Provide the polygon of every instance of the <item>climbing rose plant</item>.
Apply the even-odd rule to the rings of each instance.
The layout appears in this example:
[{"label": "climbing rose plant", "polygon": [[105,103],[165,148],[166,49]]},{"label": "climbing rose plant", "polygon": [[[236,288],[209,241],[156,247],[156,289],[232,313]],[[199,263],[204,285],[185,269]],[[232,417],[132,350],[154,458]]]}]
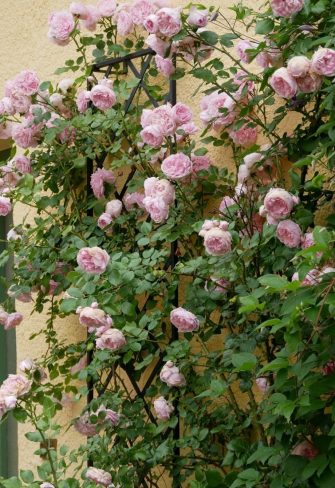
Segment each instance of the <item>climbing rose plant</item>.
[{"label": "climbing rose plant", "polygon": [[[21,469],[19,477],[0,481],[5,488],[38,487],[46,488],[187,486],[191,488],[313,487],[334,488],[335,480],[334,374],[335,370],[334,178],[335,4],[330,0],[270,0],[259,13],[240,3],[229,13],[197,4],[173,9],[163,1],[140,0],[119,5],[112,0],[100,0],[96,6],[72,3],[67,11],[50,13],[48,39],[62,47],[74,42],[79,57],[66,61],[56,74],[72,73],[56,83],[40,80],[35,72],[26,69],[7,82],[0,106],[1,137],[14,139],[11,157],[1,165],[0,214],[6,216],[18,201],[34,209],[33,218],[20,222],[7,233],[8,249],[1,254],[2,266],[14,254],[14,270],[0,322],[6,330],[16,327],[18,335],[29,319],[14,310],[14,301],[30,302],[34,313],[45,313],[46,325],[31,337],[45,336],[46,353],[21,360],[18,374],[10,375],[0,387],[0,412],[4,422],[10,415],[32,427],[26,435],[42,458],[36,473]],[[94,62],[126,55],[148,46],[157,54],[144,79],[155,109],[140,89],[127,113],[124,106],[138,80],[134,81],[119,63],[107,79],[91,70]],[[181,79],[186,73],[198,80],[197,92],[201,91],[200,121],[183,102],[173,106],[165,101],[169,78]],[[83,412],[68,425],[60,425],[58,412],[81,399]],[[65,428],[82,435],[82,445],[76,451],[52,440],[61,438]],[[63,331],[76,326],[66,318],[72,315],[83,332],[83,340],[70,344]],[[230,171],[219,152],[222,147],[230,151],[236,170]],[[120,190],[131,173],[125,195]],[[210,149],[215,146],[218,157],[213,161]]]}]

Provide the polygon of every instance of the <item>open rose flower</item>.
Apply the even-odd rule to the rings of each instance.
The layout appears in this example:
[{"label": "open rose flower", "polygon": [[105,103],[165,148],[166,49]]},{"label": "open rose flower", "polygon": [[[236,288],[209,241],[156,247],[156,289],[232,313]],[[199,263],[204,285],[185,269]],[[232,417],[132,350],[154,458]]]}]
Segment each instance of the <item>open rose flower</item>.
[{"label": "open rose flower", "polygon": [[9,198],[2,196],[0,196],[0,216],[6,216],[11,212],[12,208],[12,206]]},{"label": "open rose flower", "polygon": [[168,157],[162,162],[161,169],[165,175],[169,178],[173,180],[177,180],[186,177],[192,173],[192,162],[189,157],[182,153],[176,153],[178,154],[173,154]]},{"label": "open rose flower", "polygon": [[4,381],[0,388],[1,394],[18,398],[25,396],[30,391],[32,382],[25,376],[18,374],[9,374],[8,378]]},{"label": "open rose flower", "polygon": [[284,98],[288,99],[293,98],[296,94],[298,90],[298,86],[296,81],[294,77],[290,74],[287,68],[283,67],[276,70],[273,74],[269,80],[269,84],[278,95]]},{"label": "open rose flower", "polygon": [[49,17],[48,23],[49,27],[48,36],[51,41],[57,44],[62,46],[68,44],[71,34],[74,29],[75,25],[73,17],[69,12],[63,11],[53,12]]},{"label": "open rose flower", "polygon": [[170,418],[171,414],[174,410],[174,407],[166,401],[164,397],[161,396],[155,400],[154,401],[154,409],[158,419],[163,420],[167,420]]},{"label": "open rose flower", "polygon": [[94,106],[103,111],[107,110],[114,106],[116,102],[116,97],[115,93],[112,89],[107,86],[99,84],[93,87],[90,93],[90,98]]},{"label": "open rose flower", "polygon": [[[145,42],[149,47],[159,55],[163,57],[165,57],[165,55],[169,47],[169,43],[165,41],[160,38],[155,34],[150,34],[147,38]],[[158,19],[156,15],[157,28],[158,30]]]},{"label": "open rose flower", "polygon": [[258,388],[263,394],[268,392],[268,391],[270,387],[269,380],[265,377],[260,377],[256,378],[256,384]]},{"label": "open rose flower", "polygon": [[35,72],[31,70],[24,70],[18,74],[14,80],[14,85],[16,90],[20,93],[26,96],[30,96],[36,94],[38,90],[40,82]]},{"label": "open rose flower", "polygon": [[94,247],[90,248],[88,247],[80,249],[77,255],[77,262],[80,268],[84,271],[90,274],[99,274],[103,273],[106,269],[109,262],[110,258],[107,252],[99,247]]},{"label": "open rose flower", "polygon": [[276,224],[280,220],[287,218],[291,213],[295,205],[299,202],[299,198],[292,195],[284,189],[278,188],[271,188],[264,198],[264,203],[259,212],[261,216],[266,216],[269,224],[270,223]]},{"label": "open rose flower", "polygon": [[290,17],[296,13],[302,10],[304,6],[304,0],[271,0],[270,4],[274,15],[276,16],[283,17]]},{"label": "open rose flower", "polygon": [[158,54],[156,54],[155,59],[156,66],[158,71],[164,76],[168,78],[175,72],[175,67],[173,62],[172,59],[168,58],[164,58]]},{"label": "open rose flower", "polygon": [[167,361],[167,362],[163,367],[160,373],[160,379],[169,386],[171,387],[176,386],[176,387],[180,386],[184,386],[186,383],[185,377],[181,374],[178,367],[174,365],[175,364],[171,361]]},{"label": "open rose flower", "polygon": [[94,195],[97,199],[101,199],[104,198],[104,183],[106,182],[110,184],[114,183],[115,181],[115,177],[112,171],[104,169],[105,168],[98,168],[91,176],[90,182]]},{"label": "open rose flower", "polygon": [[122,203],[120,200],[116,199],[110,201],[106,204],[105,211],[106,213],[110,215],[111,218],[116,218],[120,216],[122,211]]},{"label": "open rose flower", "polygon": [[239,58],[245,63],[250,63],[251,59],[251,57],[250,53],[248,53],[245,51],[252,49],[254,49],[253,48],[252,44],[248,41],[242,40],[240,40],[237,45],[236,48]]},{"label": "open rose flower", "polygon": [[182,27],[180,12],[179,8],[162,8],[156,12],[158,29],[160,33],[167,37],[172,37],[179,33]]},{"label": "open rose flower", "polygon": [[156,124],[152,124],[145,127],[143,129],[140,133],[143,142],[154,148],[158,148],[162,145],[164,140],[164,136],[162,133],[160,126]]},{"label": "open rose flower", "polygon": [[21,323],[23,319],[23,315],[21,313],[17,312],[12,312],[14,313],[10,313],[6,319],[4,325],[4,329],[7,330],[8,330],[12,329],[16,327]]},{"label": "open rose flower", "polygon": [[93,436],[97,434],[97,425],[90,422],[90,416],[88,412],[86,412],[73,422],[74,427],[76,431],[85,436],[89,437]]},{"label": "open rose flower", "polygon": [[135,2],[131,5],[130,12],[132,19],[133,23],[136,25],[143,25],[143,24],[145,20],[149,15],[153,14],[156,9],[155,8],[153,3],[149,0],[135,0]]},{"label": "open rose flower", "polygon": [[312,58],[311,67],[312,71],[317,74],[327,76],[335,76],[335,50],[327,48],[319,48],[314,54]]},{"label": "open rose flower", "polygon": [[171,311],[170,316],[170,320],[173,325],[181,332],[193,332],[199,328],[199,321],[196,316],[191,312],[181,307],[179,307]]},{"label": "open rose flower", "polygon": [[97,4],[97,7],[99,12],[102,17],[111,17],[115,12],[117,7],[116,0],[99,0]]},{"label": "open rose flower", "polygon": [[256,144],[258,134],[257,127],[250,127],[247,122],[241,128],[234,130],[229,131],[229,137],[233,140],[234,144],[247,148],[255,144]]},{"label": "open rose flower", "polygon": [[305,56],[295,56],[289,60],[287,66],[287,70],[290,75],[295,78],[299,77],[303,77],[307,75],[307,74],[310,70],[311,64],[310,60]]},{"label": "open rose flower", "polygon": [[126,344],[126,340],[121,330],[114,328],[110,328],[104,332],[101,336],[96,339],[96,345],[97,349],[108,349],[112,351],[115,351],[121,348]]},{"label": "open rose flower", "polygon": [[101,469],[100,469],[93,467],[89,467],[86,472],[85,477],[90,481],[98,485],[106,487],[106,488],[110,486],[112,482],[112,479],[111,474]]},{"label": "open rose flower", "polygon": [[301,228],[294,222],[290,220],[284,220],[278,223],[276,233],[277,237],[286,247],[292,248],[299,247],[301,242],[302,234]]},{"label": "open rose flower", "polygon": [[95,302],[89,307],[78,307],[75,313],[79,314],[79,320],[80,324],[88,328],[88,332],[94,332],[97,328],[104,327],[108,328],[112,326],[113,322],[110,316],[105,313],[102,309],[98,308],[98,304]]},{"label": "open rose flower", "polygon": [[322,76],[318,75],[311,71],[310,72],[305,75],[305,76],[297,78],[295,78],[299,91],[303,93],[313,93],[318,90],[321,87],[323,80]]},{"label": "open rose flower", "polygon": [[208,10],[206,9],[199,9],[194,6],[191,6],[187,20],[188,24],[195,27],[204,27],[207,25],[208,21]]},{"label": "open rose flower", "polygon": [[310,441],[306,440],[304,440],[295,446],[291,453],[292,455],[301,456],[306,458],[310,460],[315,458],[319,453],[319,451]]},{"label": "open rose flower", "polygon": [[223,255],[231,251],[232,239],[231,233],[218,227],[214,227],[206,232],[204,239],[204,244],[206,252],[210,255],[217,256]]}]

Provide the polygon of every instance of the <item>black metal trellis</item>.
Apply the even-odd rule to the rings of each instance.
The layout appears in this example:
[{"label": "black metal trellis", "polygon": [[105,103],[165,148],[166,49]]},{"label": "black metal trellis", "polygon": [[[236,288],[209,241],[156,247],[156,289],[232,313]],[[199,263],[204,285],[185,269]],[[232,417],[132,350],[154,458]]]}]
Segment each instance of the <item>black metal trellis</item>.
[{"label": "black metal trellis", "polygon": [[[145,76],[150,68],[151,63],[156,53],[152,49],[148,48],[120,57],[108,59],[97,63],[92,66],[92,74],[99,73],[103,73],[105,78],[109,78],[113,73],[113,67],[124,66],[120,74],[125,74],[132,73],[138,82],[131,92],[124,105],[125,116],[129,111],[136,95],[140,90],[144,92],[153,107],[157,107],[159,103],[151,94],[145,82]],[[161,352],[155,365],[149,375],[143,387],[141,389],[135,378],[135,370],[131,364],[124,365],[120,365],[126,374],[137,396],[143,400],[144,407],[150,420],[156,422],[149,407],[145,400],[145,395],[147,391],[163,366],[163,352]],[[87,194],[89,197],[92,193],[90,183],[90,179],[94,169],[94,162],[97,167],[102,167],[105,159],[107,155],[103,155],[98,161],[87,160]],[[174,268],[178,259],[177,252],[178,246],[178,242],[172,242],[170,250],[170,254],[164,266],[165,270]],[[176,84],[176,80],[170,80],[168,93],[163,102],[175,105],[177,101]],[[115,192],[115,197],[122,200],[128,188],[128,186],[137,171],[135,166],[131,168],[122,189]],[[114,371],[115,370],[111,369],[101,389],[97,392],[98,396],[103,395],[113,377]],[[89,404],[94,398],[95,392],[95,388],[93,380],[89,378],[87,401]],[[179,420],[173,432],[174,439],[179,439],[180,435],[180,425]],[[172,326],[171,335],[171,341],[178,339],[178,329]],[[178,307],[178,289],[177,287],[174,298],[174,306]],[[140,482],[140,487],[149,488],[143,476]],[[90,351],[88,355],[88,362],[92,362],[94,352]],[[179,481],[177,478],[173,480],[173,487],[179,488]],[[177,460],[180,453],[177,446],[174,453]],[[134,61],[140,61],[140,67],[135,66]],[[88,209],[88,215],[93,215],[93,209]],[[142,310],[146,307],[146,303],[144,303]]]}]

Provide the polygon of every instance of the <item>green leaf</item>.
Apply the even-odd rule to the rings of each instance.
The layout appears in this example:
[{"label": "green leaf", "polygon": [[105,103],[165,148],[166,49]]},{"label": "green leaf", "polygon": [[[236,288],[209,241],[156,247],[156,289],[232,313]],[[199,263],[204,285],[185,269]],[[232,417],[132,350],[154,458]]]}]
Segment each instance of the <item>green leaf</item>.
[{"label": "green leaf", "polygon": [[249,371],[255,368],[257,361],[256,357],[252,354],[250,353],[245,352],[241,353],[233,354],[232,359],[232,363],[237,371]]},{"label": "green leaf", "polygon": [[203,31],[205,32],[201,32],[200,36],[202,40],[211,45],[215,45],[218,41],[218,34],[212,31]]},{"label": "green leaf", "polygon": [[260,285],[266,286],[272,289],[276,290],[280,290],[284,289],[288,285],[288,281],[286,277],[284,277],[277,275],[272,274],[274,275],[268,274],[270,275],[265,275],[258,278],[258,281],[262,284]]},{"label": "green leaf", "polygon": [[208,83],[215,83],[216,81],[216,77],[211,70],[204,68],[196,68],[192,70],[193,75],[197,78],[207,82]]},{"label": "green leaf", "polygon": [[44,439],[43,438],[39,432],[29,432],[25,434],[25,437],[32,442],[35,442],[39,443],[43,442]]},{"label": "green leaf", "polygon": [[262,35],[270,33],[274,28],[274,22],[272,19],[268,18],[263,20],[257,21],[255,29],[256,34],[262,34]]},{"label": "green leaf", "polygon": [[34,479],[34,475],[32,471],[30,470],[20,470],[20,477],[22,480],[23,481],[28,484],[33,483]]}]

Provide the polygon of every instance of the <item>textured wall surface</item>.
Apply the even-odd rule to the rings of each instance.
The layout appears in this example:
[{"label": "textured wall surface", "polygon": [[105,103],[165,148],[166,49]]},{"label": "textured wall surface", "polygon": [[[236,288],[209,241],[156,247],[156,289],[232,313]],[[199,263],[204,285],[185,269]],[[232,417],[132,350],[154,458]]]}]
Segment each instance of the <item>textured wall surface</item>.
[{"label": "textured wall surface", "polygon": [[[51,80],[55,78],[53,74],[56,67],[60,65],[74,54],[73,48],[67,46],[62,48],[54,45],[47,40],[47,18],[50,11],[66,8],[71,0],[1,0],[1,12],[0,25],[1,39],[0,62],[0,96],[5,80],[14,76],[22,69],[29,68],[36,70],[42,80]],[[45,347],[43,339],[37,338],[31,343],[28,339],[30,335],[44,327],[46,318],[42,315],[30,317],[30,305],[18,304],[18,308],[26,317],[17,332],[17,349],[18,361],[32,355],[38,357]],[[191,106],[195,115],[195,121],[200,123],[198,116],[200,95],[192,96],[200,81],[186,77],[178,82],[177,92],[179,101],[185,102]],[[30,468],[37,465],[39,460],[32,453],[32,446],[24,437],[26,427],[19,427],[19,465],[21,469]],[[57,326],[61,335],[70,341],[82,335],[82,331],[75,317],[58,322]],[[221,166],[231,166],[231,154],[228,149],[216,148],[212,153],[214,161]],[[232,12],[227,8],[235,2],[231,0],[203,0],[204,4],[220,6],[228,17],[232,17]],[[77,414],[78,406],[68,406],[60,420],[64,425]],[[60,440],[72,446],[76,445],[78,439],[74,430],[70,429]],[[27,208],[17,205],[14,217],[17,224],[27,213]],[[173,4],[180,6],[187,5],[189,0],[175,0]],[[255,1],[244,0],[242,4],[255,6]],[[33,214],[29,213],[29,219],[33,219]]]}]

